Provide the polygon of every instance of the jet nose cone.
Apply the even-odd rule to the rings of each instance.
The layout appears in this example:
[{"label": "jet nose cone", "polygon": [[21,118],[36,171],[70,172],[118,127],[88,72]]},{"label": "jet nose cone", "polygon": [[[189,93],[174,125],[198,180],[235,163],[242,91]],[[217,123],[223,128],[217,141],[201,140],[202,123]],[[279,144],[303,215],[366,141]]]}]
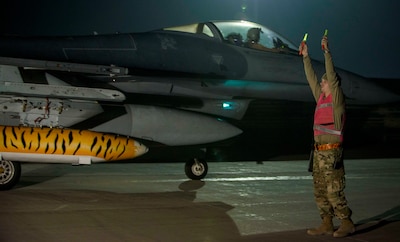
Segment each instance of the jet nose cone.
[{"label": "jet nose cone", "polygon": [[360,76],[348,75],[344,77],[352,81],[348,83],[350,84],[345,91],[346,96],[347,96],[350,103],[365,105],[385,104],[392,103],[400,101],[399,93],[395,93],[398,88],[394,88],[387,84],[390,81],[383,79],[367,79]]},{"label": "jet nose cone", "polygon": [[136,151],[136,156],[140,156],[148,152],[149,148],[148,150],[148,147],[143,144],[139,142],[135,141],[135,145],[134,143]]},{"label": "jet nose cone", "polygon": [[367,88],[363,90],[363,96],[362,96],[367,104],[386,104],[398,102],[400,101],[400,96],[397,94],[393,92],[393,90],[382,87],[381,87],[377,85],[377,86],[371,88]]}]

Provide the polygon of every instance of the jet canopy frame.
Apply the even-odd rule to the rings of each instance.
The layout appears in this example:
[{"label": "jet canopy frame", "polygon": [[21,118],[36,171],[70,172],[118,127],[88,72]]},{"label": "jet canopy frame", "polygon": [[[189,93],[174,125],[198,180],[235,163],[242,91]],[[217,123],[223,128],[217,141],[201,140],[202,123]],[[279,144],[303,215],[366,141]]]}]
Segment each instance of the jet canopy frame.
[{"label": "jet canopy frame", "polygon": [[250,29],[260,29],[260,38],[258,43],[270,49],[277,49],[289,52],[297,53],[297,47],[290,41],[281,35],[262,25],[253,22],[245,21],[233,21],[215,21],[203,23],[196,23],[188,25],[165,28],[163,30],[175,31],[206,36],[217,39],[221,41],[243,47],[245,46],[244,42],[248,41],[247,37]]},{"label": "jet canopy frame", "polygon": [[248,33],[250,29],[260,29],[260,38],[258,43],[268,48],[273,49],[282,49],[292,51],[296,51],[297,47],[287,39],[281,35],[262,25],[255,23],[247,21],[214,21],[213,23],[220,32],[224,39],[224,40],[229,41],[229,37],[234,36],[241,38],[236,41],[236,45],[240,45],[248,40]]}]

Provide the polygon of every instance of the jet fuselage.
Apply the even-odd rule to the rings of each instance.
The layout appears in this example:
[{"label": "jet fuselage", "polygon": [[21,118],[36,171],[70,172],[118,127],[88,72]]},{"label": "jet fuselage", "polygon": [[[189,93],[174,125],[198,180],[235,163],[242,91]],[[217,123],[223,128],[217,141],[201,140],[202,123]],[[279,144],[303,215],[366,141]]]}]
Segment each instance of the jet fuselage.
[{"label": "jet fuselage", "polygon": [[[197,97],[202,98],[205,92],[211,93],[216,96],[274,99],[304,101],[313,101],[304,73],[302,59],[297,53],[293,44],[270,30],[262,26],[265,34],[265,45],[270,45],[271,51],[264,51],[245,47],[243,44],[231,43],[226,39],[226,34],[231,31],[240,31],[245,28],[251,27],[253,23],[232,21],[232,26],[227,22],[212,22],[153,31],[142,33],[60,37],[0,37],[0,56],[103,65],[115,65],[129,68],[134,82],[129,83],[131,92],[141,92],[137,85],[144,76],[148,78],[144,82],[149,83],[149,78],[160,85],[164,79],[176,86],[185,86],[189,89],[202,93]],[[374,104],[398,101],[399,97],[367,79],[353,73],[336,68],[343,81],[342,86],[349,103],[360,104]],[[313,66],[317,74],[321,76],[325,72],[324,64],[313,60]],[[126,83],[121,84],[117,81],[113,86],[126,88]],[[179,95],[197,95],[193,92],[175,93]],[[189,80],[198,82],[193,84],[183,84]],[[152,91],[157,95],[158,89],[156,84]],[[201,86],[196,84],[201,81]]]}]

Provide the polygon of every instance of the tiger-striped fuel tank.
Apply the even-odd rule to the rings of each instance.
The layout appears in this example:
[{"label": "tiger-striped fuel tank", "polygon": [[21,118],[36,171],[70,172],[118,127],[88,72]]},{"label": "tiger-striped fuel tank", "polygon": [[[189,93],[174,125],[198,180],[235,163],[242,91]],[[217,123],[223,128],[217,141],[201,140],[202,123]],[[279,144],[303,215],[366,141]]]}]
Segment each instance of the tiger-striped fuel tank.
[{"label": "tiger-striped fuel tank", "polygon": [[147,152],[147,147],[128,137],[85,130],[66,129],[54,128],[43,128],[16,126],[0,126],[0,154],[2,159],[7,160],[31,162],[88,164],[92,162],[113,161],[131,159]]}]

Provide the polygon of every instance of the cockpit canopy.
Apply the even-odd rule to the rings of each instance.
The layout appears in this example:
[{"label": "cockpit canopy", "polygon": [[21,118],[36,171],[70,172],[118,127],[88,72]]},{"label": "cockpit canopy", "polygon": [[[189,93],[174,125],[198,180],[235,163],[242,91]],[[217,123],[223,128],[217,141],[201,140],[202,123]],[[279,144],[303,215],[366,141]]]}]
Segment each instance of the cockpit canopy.
[{"label": "cockpit canopy", "polygon": [[247,21],[213,21],[215,22],[199,23],[169,28],[165,28],[164,30],[178,31],[182,32],[205,35],[213,38],[217,38],[228,43],[245,47],[247,42],[255,42],[269,49],[281,50],[289,52],[297,52],[297,48],[295,45],[285,38],[271,30],[259,24]]}]

